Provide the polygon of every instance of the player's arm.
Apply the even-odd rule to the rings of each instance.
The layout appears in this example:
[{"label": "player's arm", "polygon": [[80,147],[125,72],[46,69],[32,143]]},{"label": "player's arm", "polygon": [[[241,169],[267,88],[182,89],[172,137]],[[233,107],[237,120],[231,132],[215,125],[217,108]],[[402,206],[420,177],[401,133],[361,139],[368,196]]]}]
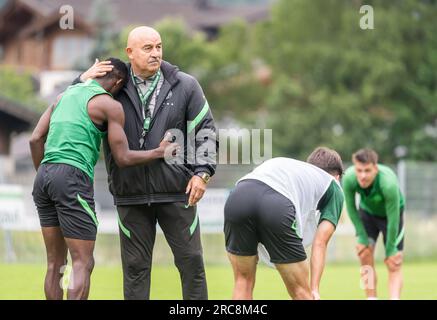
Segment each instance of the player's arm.
[{"label": "player's arm", "polygon": [[62,95],[59,95],[56,102],[48,107],[39,120],[35,128],[32,133],[29,143],[31,152],[31,154],[35,169],[38,170],[39,167],[44,157],[44,147],[49,129],[51,115],[53,110],[59,101]]},{"label": "player's arm", "polygon": [[129,149],[127,138],[123,129],[124,127],[124,112],[120,103],[110,98],[106,100],[105,108],[108,121],[108,140],[111,150],[113,156],[117,166],[122,167],[139,165],[144,164],[156,159],[163,158],[164,156],[171,155],[176,148],[176,144],[171,143],[167,140],[172,136],[166,136],[158,148],[152,150],[142,151],[134,151]]},{"label": "player's arm", "polygon": [[331,222],[327,220],[323,220],[319,225],[313,242],[311,256],[310,266],[311,278],[311,282],[310,284],[313,296],[316,300],[320,298],[319,293],[319,287],[322,274],[324,269],[326,257],[327,246],[330,239],[335,230],[335,226]]},{"label": "player's arm", "polygon": [[398,253],[396,240],[399,232],[400,212],[400,198],[399,191],[397,185],[391,185],[383,189],[383,193],[385,201],[385,206],[387,217],[387,228],[386,251],[386,258],[397,254]]},{"label": "player's arm", "polygon": [[343,180],[343,187],[346,204],[346,208],[349,216],[355,228],[358,243],[367,246],[369,245],[368,236],[358,212],[355,201],[355,190],[354,186],[356,177],[352,176],[345,176]]},{"label": "player's arm", "polygon": [[329,187],[320,201],[318,208],[321,213],[319,225],[314,239],[312,247],[310,264],[311,280],[310,284],[314,299],[319,299],[319,286],[325,265],[327,248],[329,240],[334,232],[340,218],[342,212],[344,201],[344,195],[340,186],[334,181],[332,181]]}]

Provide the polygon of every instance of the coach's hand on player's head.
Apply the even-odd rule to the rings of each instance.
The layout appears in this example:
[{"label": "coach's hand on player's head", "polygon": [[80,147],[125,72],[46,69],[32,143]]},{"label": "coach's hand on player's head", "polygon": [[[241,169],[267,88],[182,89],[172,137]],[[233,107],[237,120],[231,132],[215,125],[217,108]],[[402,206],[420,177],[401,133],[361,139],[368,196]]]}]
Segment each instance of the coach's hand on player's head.
[{"label": "coach's hand on player's head", "polygon": [[86,71],[80,76],[80,81],[84,82],[89,79],[92,79],[104,76],[108,72],[112,71],[113,67],[113,66],[110,61],[99,61],[99,59],[96,59],[94,64]]},{"label": "coach's hand on player's head", "polygon": [[205,192],[206,188],[206,184],[200,176],[194,175],[190,180],[187,186],[186,190],[186,194],[190,193],[188,204],[189,206],[193,206],[197,204],[197,203],[203,196]]},{"label": "coach's hand on player's head", "polygon": [[402,252],[398,252],[398,253],[385,259],[384,262],[390,272],[395,272],[400,270],[402,264],[403,256]]}]

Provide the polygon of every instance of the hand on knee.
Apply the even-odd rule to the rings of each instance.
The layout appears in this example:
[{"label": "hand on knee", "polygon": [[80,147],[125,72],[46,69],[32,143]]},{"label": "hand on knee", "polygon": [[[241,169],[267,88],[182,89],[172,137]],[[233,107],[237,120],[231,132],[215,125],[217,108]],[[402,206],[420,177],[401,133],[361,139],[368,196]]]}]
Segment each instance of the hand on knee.
[{"label": "hand on knee", "polygon": [[367,246],[368,247],[364,247],[358,254],[358,256],[361,262],[363,263],[367,263],[372,260],[373,260],[373,252],[372,248]]},{"label": "hand on knee", "polygon": [[400,270],[402,265],[403,257],[402,252],[398,252],[398,253],[385,259],[384,261],[390,273],[391,272],[396,272]]}]

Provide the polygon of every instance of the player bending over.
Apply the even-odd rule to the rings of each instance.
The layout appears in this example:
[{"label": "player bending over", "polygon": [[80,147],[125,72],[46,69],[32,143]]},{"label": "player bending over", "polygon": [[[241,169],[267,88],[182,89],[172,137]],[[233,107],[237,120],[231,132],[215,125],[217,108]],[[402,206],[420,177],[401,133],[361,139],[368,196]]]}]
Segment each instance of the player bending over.
[{"label": "player bending over", "polygon": [[[374,268],[374,255],[376,242],[380,233],[382,233],[385,247],[385,262],[389,275],[389,291],[391,299],[400,299],[403,280],[401,270],[403,256],[402,252],[404,243],[403,210],[405,205],[404,197],[401,193],[395,173],[388,167],[378,163],[378,156],[376,152],[370,149],[362,149],[353,154],[352,158],[354,165],[346,170],[343,182],[347,210],[355,228],[358,242],[356,249],[361,265],[369,268],[363,272],[367,279],[366,295],[368,299],[376,299],[377,295],[376,288],[376,272]],[[356,207],[355,194],[360,194],[360,202],[358,208]]]},{"label": "player bending over", "polygon": [[[252,299],[258,258],[257,249],[259,243],[263,244],[267,251],[271,261],[279,272],[292,299],[319,299],[319,286],[325,263],[327,244],[335,229],[341,214],[344,198],[339,182],[343,169],[342,160],[336,151],[326,148],[316,148],[305,162],[287,158],[275,158],[268,160],[238,181],[236,187],[230,195],[225,206],[225,223],[224,228],[227,252],[234,272],[234,282],[233,299]],[[304,247],[313,243],[309,271]],[[311,277],[309,283],[309,272]]]}]

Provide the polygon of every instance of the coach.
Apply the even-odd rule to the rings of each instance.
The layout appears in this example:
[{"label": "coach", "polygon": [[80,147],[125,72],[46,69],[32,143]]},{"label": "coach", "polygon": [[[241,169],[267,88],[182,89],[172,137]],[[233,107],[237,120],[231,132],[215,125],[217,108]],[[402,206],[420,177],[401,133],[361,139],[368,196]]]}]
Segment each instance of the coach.
[{"label": "coach", "polygon": [[[196,205],[203,195],[210,177],[215,173],[215,156],[204,158],[201,164],[197,162],[187,163],[187,146],[184,152],[185,164],[169,164],[162,160],[152,162],[148,165],[128,168],[119,168],[115,163],[108,144],[104,139],[104,150],[110,190],[118,210],[125,299],[149,299],[151,278],[152,256],[156,233],[156,223],[160,226],[173,253],[175,264],[179,270],[182,283],[183,299],[208,299],[207,288]],[[211,111],[200,86],[195,78],[181,71],[175,66],[162,60],[162,44],[160,34],[152,28],[143,26],[134,29],[130,32],[126,50],[129,61],[129,80],[116,98],[123,106],[125,114],[125,132],[128,138],[130,148],[150,150],[157,147],[168,130],[177,129],[186,137],[200,130],[210,132],[209,139],[200,139],[194,143],[197,150],[211,150],[214,155],[218,149],[214,138],[216,129]],[[100,63],[93,66],[79,77],[81,81],[94,77],[111,67]]]}]

